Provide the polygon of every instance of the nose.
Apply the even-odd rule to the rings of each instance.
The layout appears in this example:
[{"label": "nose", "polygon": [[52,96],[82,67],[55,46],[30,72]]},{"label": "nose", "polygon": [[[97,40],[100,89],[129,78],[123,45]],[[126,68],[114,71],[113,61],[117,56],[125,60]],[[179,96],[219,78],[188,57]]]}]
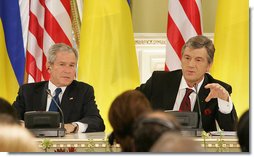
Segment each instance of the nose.
[{"label": "nose", "polygon": [[71,73],[72,72],[72,68],[68,66],[67,65],[64,69],[64,72],[67,73]]},{"label": "nose", "polygon": [[188,66],[193,67],[195,66],[195,60],[193,59],[192,58],[189,62]]}]

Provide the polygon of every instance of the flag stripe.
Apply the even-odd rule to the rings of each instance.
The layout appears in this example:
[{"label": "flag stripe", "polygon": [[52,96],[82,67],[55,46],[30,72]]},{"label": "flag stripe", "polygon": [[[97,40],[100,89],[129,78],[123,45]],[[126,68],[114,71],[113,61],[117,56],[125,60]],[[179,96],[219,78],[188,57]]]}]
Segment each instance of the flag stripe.
[{"label": "flag stripe", "polygon": [[27,63],[28,61],[30,65],[26,67],[28,69],[25,69],[31,73],[29,73],[33,78],[33,79],[37,81],[41,81],[42,80],[41,77],[42,79],[41,75],[41,71],[37,68],[36,63],[37,65],[36,58],[35,60],[34,56],[30,55],[32,54],[28,52],[30,51],[27,51],[26,59]]},{"label": "flag stripe", "polygon": [[170,5],[169,9],[169,13],[174,22],[177,26],[181,33],[184,40],[185,41],[186,41],[191,37],[196,35],[197,34],[192,24],[186,15],[180,2],[178,1],[180,0],[173,0],[175,1],[170,1],[169,5]]},{"label": "flag stripe", "polygon": [[199,9],[197,5],[195,0],[180,0],[180,2],[188,18],[196,31],[197,34],[201,34],[202,30],[201,32],[201,26]]},{"label": "flag stripe", "polygon": [[43,49],[43,29],[39,24],[37,17],[31,12],[30,13],[30,25],[29,30],[32,34],[36,34],[36,38],[34,39],[36,39],[38,44],[41,49]]},{"label": "flag stripe", "polygon": [[37,39],[36,41],[36,36],[34,36],[30,31],[29,33],[29,39],[30,39],[28,44],[27,47],[28,53],[29,53],[35,57],[36,63],[36,67],[40,69],[41,71],[42,67],[41,69],[42,65],[42,58],[43,52],[39,45],[38,44]]},{"label": "flag stripe", "polygon": [[[69,28],[73,27],[71,25],[71,21],[70,16],[68,12],[70,12],[70,5],[65,7],[69,7],[69,9],[67,11],[64,7],[60,1],[48,1],[51,3],[46,3],[46,8],[54,18],[54,20],[58,23],[60,28],[62,29],[64,33],[67,37],[69,41],[71,41],[72,29]],[[69,2],[67,1],[66,1],[64,2]],[[59,7],[54,7],[57,6]],[[59,16],[60,15],[62,16]],[[46,22],[47,24],[47,21]]]},{"label": "flag stripe", "polygon": [[13,0],[7,1],[9,0],[3,0],[3,5],[5,6],[1,6],[2,11],[1,18],[5,36],[6,46],[8,53],[9,58],[10,60],[17,79],[20,85],[23,84],[24,78],[24,73],[25,61],[24,50],[22,33],[22,29],[20,15],[19,5],[17,1]]},{"label": "flag stripe", "polygon": [[50,76],[47,70],[46,64],[47,60],[45,55],[43,55],[42,62],[42,76],[43,74],[42,80],[44,77],[44,80],[48,80],[50,77]]},{"label": "flag stripe", "polygon": [[72,38],[72,29],[70,15],[70,1],[64,1],[56,0],[52,1],[41,0],[37,1],[30,1],[30,19],[29,28],[27,49],[27,53],[28,59],[27,58],[26,68],[28,75],[28,82],[37,82],[43,80],[49,80],[49,74],[46,65],[47,60],[46,58],[46,54],[50,46],[55,43],[65,43],[72,46],[71,40]]},{"label": "flag stripe", "polygon": [[201,11],[200,4],[201,4],[199,0],[193,1],[195,0],[190,0],[186,1],[182,0],[169,0],[168,7],[168,20],[167,35],[168,41],[166,45],[166,58],[165,69],[166,71],[171,70],[181,69],[181,63],[180,65],[181,55],[181,51],[182,47],[187,40],[192,37],[197,35],[198,34],[202,34],[202,30],[201,17],[200,15]]},{"label": "flag stripe", "polygon": [[171,45],[177,54],[180,59],[181,57],[181,50],[183,43],[184,45],[184,40],[181,33],[178,28],[175,24],[170,15],[168,15],[168,27],[167,31],[171,33],[169,34],[168,32],[167,37]]},{"label": "flag stripe", "polygon": [[45,26],[44,24],[45,29],[48,33],[54,42],[57,43],[63,42],[71,46],[71,43],[65,33],[61,27],[57,22],[55,19],[55,18],[46,7],[45,10]]},{"label": "flag stripe", "polygon": [[[32,1],[30,4],[30,12],[31,12],[36,16],[36,20],[37,19],[39,24],[42,29],[44,25],[44,17],[45,11],[44,6],[40,3],[35,3],[35,1]],[[30,26],[32,24],[31,22]]]},{"label": "flag stripe", "polygon": [[168,63],[166,67],[167,68],[171,67],[169,68],[171,69],[167,69],[167,70],[178,69],[181,67],[180,60],[179,56],[177,54],[174,50],[169,42],[170,41],[166,41],[166,47],[167,47],[166,51],[167,55],[166,59],[166,63]]},{"label": "flag stripe", "polygon": [[70,9],[71,7],[69,2],[65,0],[61,0],[61,2],[63,6],[68,14],[69,17],[71,17]]}]

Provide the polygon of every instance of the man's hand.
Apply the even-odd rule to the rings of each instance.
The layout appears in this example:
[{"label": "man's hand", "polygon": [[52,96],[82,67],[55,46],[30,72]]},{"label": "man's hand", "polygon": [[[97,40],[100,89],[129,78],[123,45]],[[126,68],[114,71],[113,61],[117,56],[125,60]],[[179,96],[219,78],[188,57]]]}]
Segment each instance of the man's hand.
[{"label": "man's hand", "polygon": [[64,124],[64,128],[66,129],[66,133],[72,133],[76,131],[77,127],[78,126],[71,123],[67,123],[69,124]]},{"label": "man's hand", "polygon": [[207,90],[209,87],[210,91],[210,92],[208,96],[206,97],[205,101],[207,102],[211,100],[213,98],[219,98],[226,101],[229,101],[229,94],[226,89],[217,83],[210,83],[212,84],[207,84],[205,87]]}]

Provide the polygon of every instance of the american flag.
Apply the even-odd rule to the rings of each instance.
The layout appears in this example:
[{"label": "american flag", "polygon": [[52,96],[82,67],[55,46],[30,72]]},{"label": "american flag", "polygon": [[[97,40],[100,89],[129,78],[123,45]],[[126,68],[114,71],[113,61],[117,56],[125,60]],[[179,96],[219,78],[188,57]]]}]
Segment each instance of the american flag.
[{"label": "american flag", "polygon": [[168,20],[167,33],[166,54],[166,59],[165,70],[168,71],[172,71],[177,69],[181,69],[181,49],[185,42],[190,38],[197,35],[201,35],[202,34],[201,5],[201,0],[169,0],[168,7]]},{"label": "american flag", "polygon": [[70,0],[31,0],[29,10],[29,25],[27,45],[26,56],[26,70],[28,74],[28,82],[36,82],[50,79],[49,78],[49,74],[46,68],[46,54],[50,46],[55,43],[65,43],[72,47],[72,30]]}]

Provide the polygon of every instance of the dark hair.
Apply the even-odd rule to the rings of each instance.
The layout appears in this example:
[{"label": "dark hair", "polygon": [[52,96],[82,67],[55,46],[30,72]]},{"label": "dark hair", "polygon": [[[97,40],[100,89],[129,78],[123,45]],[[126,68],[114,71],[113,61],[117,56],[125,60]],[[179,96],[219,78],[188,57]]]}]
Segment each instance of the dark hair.
[{"label": "dark hair", "polygon": [[139,118],[137,120],[133,126],[133,133],[134,141],[135,151],[140,152],[148,152],[153,145],[160,137],[163,133],[168,132],[180,133],[180,124],[179,124],[174,116],[164,112],[160,111],[155,111],[157,112],[154,112],[143,115]]},{"label": "dark hair", "polygon": [[131,134],[132,126],[136,118],[142,114],[142,113],[151,111],[152,109],[150,104],[148,100],[140,91],[134,90],[129,90],[124,92],[115,98],[115,100],[113,101],[109,110],[109,121],[113,129],[113,133],[110,139],[111,139],[111,143],[112,145],[113,141],[115,137],[117,143],[118,142],[121,145],[122,151],[132,151],[132,139]]},{"label": "dark hair", "polygon": [[3,122],[6,123],[15,123],[19,124],[18,115],[16,110],[15,109],[9,102],[2,98],[0,98],[0,122],[3,123]]},{"label": "dark hair", "polygon": [[213,44],[212,40],[211,40],[205,36],[199,35],[197,36],[195,36],[191,38],[186,42],[182,48],[182,55],[183,55],[186,48],[187,47],[194,49],[196,49],[203,48],[203,47],[207,50],[208,58],[208,62],[210,65],[213,61],[215,50],[214,44]]},{"label": "dark hair", "polygon": [[245,152],[249,152],[249,110],[247,110],[240,118],[238,123],[237,126],[237,134],[239,143],[242,151]]}]

